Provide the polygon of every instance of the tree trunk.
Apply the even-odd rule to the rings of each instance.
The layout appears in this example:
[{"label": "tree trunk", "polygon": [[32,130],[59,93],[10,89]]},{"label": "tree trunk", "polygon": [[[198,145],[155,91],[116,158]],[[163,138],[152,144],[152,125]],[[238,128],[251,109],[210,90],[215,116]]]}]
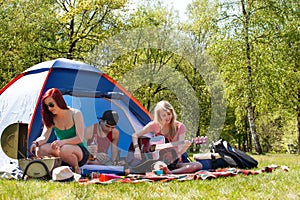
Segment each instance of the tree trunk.
[{"label": "tree trunk", "polygon": [[255,147],[255,149],[258,154],[262,154],[262,149],[260,145],[258,137],[256,132],[256,128],[254,115],[253,100],[252,70],[251,61],[251,52],[249,34],[250,20],[251,12],[247,12],[247,7],[244,0],[241,0],[241,3],[243,15],[245,19],[243,25],[244,30],[246,51],[245,50],[246,58],[246,63],[248,71],[248,104],[247,111],[250,129],[251,134]]},{"label": "tree trunk", "polygon": [[299,110],[297,119],[298,133],[298,153],[300,156],[300,112]]},{"label": "tree trunk", "polygon": [[254,143],[255,149],[258,154],[262,154],[262,149],[260,144],[259,139],[256,132],[256,128],[254,114],[254,110],[252,104],[253,103],[249,103],[249,107],[247,108],[249,124],[252,137]]},{"label": "tree trunk", "polygon": [[243,151],[249,151],[249,144],[248,133],[247,118],[245,115],[244,120],[244,134],[243,139],[244,137],[243,142]]},{"label": "tree trunk", "polygon": [[298,153],[300,156],[300,90],[298,93],[298,98],[297,113],[297,120],[298,134]]}]

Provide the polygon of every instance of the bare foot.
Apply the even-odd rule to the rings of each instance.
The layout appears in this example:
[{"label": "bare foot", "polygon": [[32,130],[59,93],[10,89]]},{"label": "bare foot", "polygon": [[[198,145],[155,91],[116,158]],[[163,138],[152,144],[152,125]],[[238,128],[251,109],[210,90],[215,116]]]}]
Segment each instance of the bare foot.
[{"label": "bare foot", "polygon": [[169,167],[162,167],[161,169],[163,170],[163,174],[172,174],[172,172],[167,168]]},{"label": "bare foot", "polygon": [[153,164],[152,166],[153,170],[158,170],[162,169],[162,168],[167,166],[165,163],[161,161],[158,161],[154,163]]},{"label": "bare foot", "polygon": [[163,170],[163,174],[172,174],[172,172],[168,169],[167,164],[161,161],[159,161],[155,162],[152,166],[153,170]]}]

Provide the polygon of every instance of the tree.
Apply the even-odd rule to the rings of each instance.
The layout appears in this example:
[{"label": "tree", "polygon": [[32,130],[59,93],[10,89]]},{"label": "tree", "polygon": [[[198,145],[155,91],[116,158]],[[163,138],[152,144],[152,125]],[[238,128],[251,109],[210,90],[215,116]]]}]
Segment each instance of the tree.
[{"label": "tree", "polygon": [[[100,62],[97,66],[110,63],[109,67],[101,68],[111,76],[112,76],[129,91],[151,112],[155,104],[160,100],[165,99],[171,102],[177,112],[179,119],[187,125],[188,129],[188,137],[194,136],[197,132],[199,124],[199,101],[198,97],[204,94],[197,94],[196,87],[201,88],[203,85],[203,78],[198,74],[194,75],[194,70],[189,59],[190,54],[187,50],[191,45],[190,41],[186,41],[186,36],[181,33],[177,21],[177,17],[159,2],[153,1],[147,1],[144,5],[140,6],[129,18],[126,24],[129,29],[113,37],[102,46],[96,54],[101,56]],[[208,92],[205,87],[202,91]],[[205,110],[204,112],[203,116],[206,116]]]},{"label": "tree", "polygon": [[[217,69],[215,71],[215,64],[208,52],[208,49],[213,43],[217,27],[217,23],[215,19],[218,14],[218,8],[215,2],[207,0],[200,0],[188,5],[188,16],[189,20],[185,23],[184,30],[189,34],[190,42],[189,40],[190,47],[187,51],[189,52],[189,57],[191,57],[193,61],[193,65],[198,67],[194,68],[194,73],[190,73],[189,76],[194,79],[193,87],[196,90],[201,103],[200,107],[202,112],[200,126],[202,129],[202,133],[206,133],[209,137],[210,140],[215,140],[219,139],[225,119],[226,113],[226,104],[224,90],[224,85]],[[199,69],[203,80],[200,82],[198,81],[202,79],[197,78],[197,70],[199,74]],[[204,123],[205,127],[202,127]]]},{"label": "tree", "polygon": [[[0,70],[1,68],[0,78],[2,87],[18,74],[27,68],[46,59],[49,53],[46,49],[41,48],[41,44],[45,39],[42,34],[46,27],[43,25],[47,25],[46,21],[43,21],[47,18],[45,14],[53,7],[51,1],[20,1],[16,0],[14,1],[3,1],[0,10],[1,19],[0,30],[1,37],[0,44],[1,52],[3,52],[0,56]],[[49,34],[52,32],[47,32],[45,33]],[[47,16],[49,19],[52,16]]]},{"label": "tree", "polygon": [[115,31],[119,31],[120,27],[123,22],[120,17],[126,6],[126,0],[117,0],[119,1],[106,0],[102,1],[98,0],[55,0],[38,0],[28,1],[15,0],[11,1],[5,1],[1,2],[0,14],[2,18],[0,26],[0,32],[3,39],[0,43],[1,50],[5,53],[0,57],[1,69],[1,82],[2,86],[18,74],[25,69],[43,61],[63,57],[71,59],[84,60],[87,53],[95,46]]},{"label": "tree", "polygon": [[[227,94],[228,100],[231,106],[235,107],[236,120],[242,122],[246,114],[248,121],[256,152],[261,154],[261,149],[255,122],[256,118],[262,116],[261,112],[274,112],[274,114],[282,109],[280,113],[284,114],[284,111],[293,110],[299,120],[299,98],[299,77],[298,73],[299,65],[294,63],[299,63],[299,34],[296,27],[300,27],[296,19],[300,17],[296,10],[300,5],[295,5],[295,1],[263,1],[242,0],[238,1],[221,2],[219,8],[221,15],[219,19],[220,34],[210,51],[217,61],[223,76],[227,84]],[[279,119],[287,119],[285,116]],[[259,130],[264,130],[262,126]],[[276,122],[272,126],[276,126]]]},{"label": "tree", "polygon": [[[286,1],[275,1],[277,2],[270,1],[266,2],[268,6],[268,14],[272,20],[272,36],[269,41],[270,45],[270,51],[265,51],[269,56],[268,63],[273,67],[268,67],[273,71],[266,74],[272,77],[268,79],[269,84],[266,84],[266,95],[268,98],[267,105],[274,105],[274,109],[269,107],[269,109],[276,110],[275,107],[279,110],[283,110],[288,113],[284,116],[289,116],[291,115],[295,117],[297,124],[295,128],[285,128],[291,135],[297,129],[297,134],[298,152],[300,155],[300,82],[299,49],[300,34],[299,31],[299,4],[292,0],[288,0]],[[288,142],[293,144],[293,140]],[[287,120],[286,124],[289,124]]]},{"label": "tree", "polygon": [[75,58],[80,60],[84,59],[86,53],[91,51],[95,45],[96,45],[101,41],[110,36],[114,31],[118,31],[119,25],[121,22],[119,16],[125,7],[127,0],[116,0],[118,1],[106,0],[102,1],[98,0],[74,0],[70,1],[62,0],[57,0],[56,12],[57,20],[52,22],[59,28],[59,32],[56,33],[56,40],[52,41],[53,43],[47,47],[45,47],[66,55],[67,58],[71,59]]},{"label": "tree", "polygon": [[269,76],[263,76],[263,73],[267,66],[266,64],[270,57],[264,53],[266,48],[270,45],[264,42],[269,41],[272,36],[273,26],[272,26],[274,18],[267,14],[270,7],[266,2],[247,0],[234,1],[220,4],[220,9],[222,13],[220,23],[222,34],[218,43],[214,46],[221,51],[216,52],[215,56],[219,56],[220,67],[227,82],[228,86],[227,88],[228,96],[232,105],[236,105],[237,120],[243,121],[245,114],[247,117],[255,149],[257,153],[262,153],[261,145],[259,140],[255,121],[256,119],[256,112],[260,110],[268,102],[264,101],[266,85],[260,84],[262,80],[269,82]]}]

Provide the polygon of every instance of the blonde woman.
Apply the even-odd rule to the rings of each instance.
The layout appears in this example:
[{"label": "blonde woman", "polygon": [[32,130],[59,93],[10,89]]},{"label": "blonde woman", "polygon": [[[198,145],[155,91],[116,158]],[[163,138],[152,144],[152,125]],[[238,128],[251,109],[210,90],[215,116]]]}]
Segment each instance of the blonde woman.
[{"label": "blonde woman", "polygon": [[176,149],[177,157],[179,157],[166,167],[167,166],[161,166],[164,167],[164,173],[171,173],[175,174],[186,173],[192,173],[202,169],[202,165],[198,162],[184,163],[181,160],[181,156],[187,149],[192,143],[188,141],[185,141],[186,129],[185,125],[183,123],[176,120],[176,114],[174,109],[172,105],[167,101],[163,100],[158,102],[154,110],[154,120],[145,125],[142,130],[137,132],[132,135],[132,141],[134,148],[134,157],[138,159],[142,159],[141,151],[138,144],[138,138],[148,133],[152,132],[156,136],[163,135],[165,138],[166,143],[171,142],[177,143]]}]

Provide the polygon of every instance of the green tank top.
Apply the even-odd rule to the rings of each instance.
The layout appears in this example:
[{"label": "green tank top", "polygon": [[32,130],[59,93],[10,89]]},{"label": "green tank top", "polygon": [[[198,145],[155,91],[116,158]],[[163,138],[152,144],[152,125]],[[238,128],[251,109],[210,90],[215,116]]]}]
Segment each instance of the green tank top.
[{"label": "green tank top", "polygon": [[[58,140],[62,140],[71,138],[76,136],[76,131],[74,117],[74,113],[72,110],[72,119],[74,123],[74,125],[70,128],[65,130],[61,130],[57,128],[54,126],[53,128],[56,136]],[[85,138],[84,141],[78,144],[79,145],[84,147],[87,148],[87,143]]]}]

